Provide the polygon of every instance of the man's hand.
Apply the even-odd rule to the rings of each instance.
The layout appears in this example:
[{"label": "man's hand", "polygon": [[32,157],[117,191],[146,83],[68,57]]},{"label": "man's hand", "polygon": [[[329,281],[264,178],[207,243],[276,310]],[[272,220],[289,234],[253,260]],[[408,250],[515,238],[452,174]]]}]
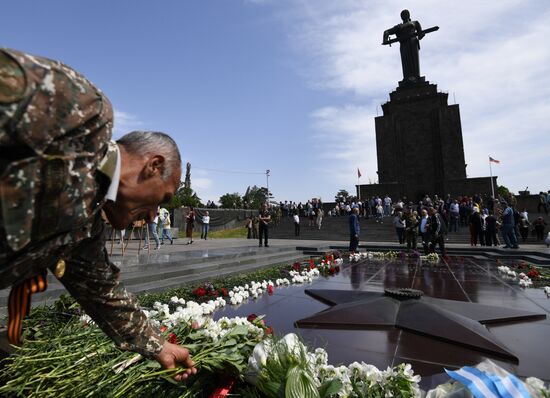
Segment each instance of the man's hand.
[{"label": "man's hand", "polygon": [[188,350],[181,346],[167,342],[165,342],[162,350],[155,358],[163,368],[168,369],[175,368],[178,364],[187,368],[188,369],[174,376],[175,381],[181,381],[185,380],[190,376],[196,374],[197,370],[195,367]]}]

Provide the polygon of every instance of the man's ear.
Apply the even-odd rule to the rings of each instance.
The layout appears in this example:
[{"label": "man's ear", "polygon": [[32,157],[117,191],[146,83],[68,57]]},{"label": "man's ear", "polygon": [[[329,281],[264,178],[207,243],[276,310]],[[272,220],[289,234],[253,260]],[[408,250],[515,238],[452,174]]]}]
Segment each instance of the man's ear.
[{"label": "man's ear", "polygon": [[164,168],[165,158],[161,155],[155,155],[151,157],[150,157],[146,165],[146,173],[147,177],[151,177],[156,175],[160,176]]}]

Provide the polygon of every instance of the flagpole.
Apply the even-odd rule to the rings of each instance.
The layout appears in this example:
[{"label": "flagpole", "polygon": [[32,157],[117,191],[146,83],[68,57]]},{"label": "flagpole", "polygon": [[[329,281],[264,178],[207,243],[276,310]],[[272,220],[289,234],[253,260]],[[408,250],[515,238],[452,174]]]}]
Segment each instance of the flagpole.
[{"label": "flagpole", "polygon": [[358,173],[358,182],[357,186],[358,196],[358,201],[361,201],[361,197],[360,186],[359,180],[360,178]]},{"label": "flagpole", "polygon": [[495,199],[494,185],[492,172],[491,157],[489,156],[490,174],[491,181],[492,195],[493,199]]}]

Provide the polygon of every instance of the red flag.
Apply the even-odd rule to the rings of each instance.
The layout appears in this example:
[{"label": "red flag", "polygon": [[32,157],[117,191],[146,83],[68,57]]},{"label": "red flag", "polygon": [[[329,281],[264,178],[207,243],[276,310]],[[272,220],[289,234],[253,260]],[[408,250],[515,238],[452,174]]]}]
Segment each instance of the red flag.
[{"label": "red flag", "polygon": [[491,157],[489,157],[490,162],[493,162],[497,164],[500,164],[500,161],[495,159]]},{"label": "red flag", "polygon": [[359,169],[360,168],[357,168],[357,173],[359,179],[362,175]]}]

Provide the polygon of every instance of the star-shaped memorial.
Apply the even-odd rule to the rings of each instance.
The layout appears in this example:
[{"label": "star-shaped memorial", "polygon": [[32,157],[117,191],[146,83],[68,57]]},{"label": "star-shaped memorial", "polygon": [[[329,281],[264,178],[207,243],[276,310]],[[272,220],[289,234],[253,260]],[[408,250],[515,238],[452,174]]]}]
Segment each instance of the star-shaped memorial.
[{"label": "star-shaped memorial", "polygon": [[546,318],[545,314],[460,301],[423,297],[421,291],[410,289],[386,289],[386,293],[342,290],[318,290],[311,289],[304,291],[310,296],[331,306],[333,306],[312,316],[296,321],[296,326],[302,328],[365,329],[384,327],[393,327],[425,335],[500,356],[518,362],[518,358],[502,343],[496,339],[484,325],[515,321],[522,321]]}]

